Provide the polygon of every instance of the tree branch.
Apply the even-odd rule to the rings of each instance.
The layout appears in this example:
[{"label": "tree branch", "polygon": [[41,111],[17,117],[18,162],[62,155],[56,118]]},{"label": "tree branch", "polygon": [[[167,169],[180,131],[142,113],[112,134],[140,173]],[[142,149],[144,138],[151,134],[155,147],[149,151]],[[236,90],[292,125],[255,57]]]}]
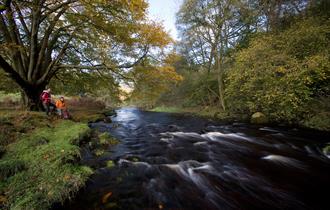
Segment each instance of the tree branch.
[{"label": "tree branch", "polygon": [[32,77],[35,65],[35,59],[37,52],[38,38],[38,34],[40,22],[41,10],[43,2],[44,1],[34,1],[33,4],[33,8],[31,26],[31,32],[30,51],[30,55],[29,53],[30,58],[28,72],[28,81],[32,82]]},{"label": "tree branch", "polygon": [[52,8],[50,8],[48,12],[44,14],[41,18],[41,22],[43,21],[51,14],[62,8],[71,4],[78,1],[79,0],[68,0],[68,1],[61,4],[57,5]]},{"label": "tree branch", "polygon": [[13,4],[15,7],[15,9],[18,15],[20,21],[26,34],[27,34],[29,40],[31,37],[31,33],[28,28],[25,21],[21,11],[18,4],[15,2],[13,2]]},{"label": "tree branch", "polygon": [[69,45],[69,44],[74,36],[75,32],[76,31],[74,31],[69,38],[61,50],[56,58],[50,63],[45,72],[39,80],[38,78],[37,84],[40,84],[44,82],[51,74],[55,74],[57,69],[53,67],[56,66],[64,54],[67,49]]},{"label": "tree branch", "polygon": [[11,78],[15,81],[22,86],[25,86],[26,82],[12,67],[0,54],[0,65],[3,70],[7,73],[8,73]]},{"label": "tree branch", "polygon": [[0,5],[0,13],[4,11],[9,7],[10,7],[10,5],[12,1],[13,0],[5,0],[5,1],[4,5]]},{"label": "tree branch", "polygon": [[42,43],[41,49],[40,49],[36,66],[32,76],[33,80],[34,78],[35,80],[38,73],[40,70],[39,68],[41,64],[44,59],[46,48],[49,42],[49,37],[53,30],[56,24],[59,19],[64,13],[67,9],[66,7],[64,8],[62,8],[62,9],[54,18],[51,22],[50,26],[47,29],[43,38]]}]

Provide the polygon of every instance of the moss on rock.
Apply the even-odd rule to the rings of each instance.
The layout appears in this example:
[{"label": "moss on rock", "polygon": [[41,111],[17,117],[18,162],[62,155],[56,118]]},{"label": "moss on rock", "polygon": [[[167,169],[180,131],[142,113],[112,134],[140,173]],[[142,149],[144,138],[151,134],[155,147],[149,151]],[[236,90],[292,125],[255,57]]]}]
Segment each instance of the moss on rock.
[{"label": "moss on rock", "polygon": [[268,123],[268,118],[264,114],[260,112],[258,112],[254,113],[251,117],[251,123],[256,124],[264,124]]}]

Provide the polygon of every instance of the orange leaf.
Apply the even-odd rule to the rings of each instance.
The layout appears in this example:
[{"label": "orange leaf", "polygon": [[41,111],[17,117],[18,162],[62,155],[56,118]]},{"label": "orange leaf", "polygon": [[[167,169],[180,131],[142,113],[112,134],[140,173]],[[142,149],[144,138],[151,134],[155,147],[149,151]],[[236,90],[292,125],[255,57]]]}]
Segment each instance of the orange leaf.
[{"label": "orange leaf", "polygon": [[107,203],[108,200],[112,194],[112,192],[110,192],[106,193],[105,196],[104,194],[102,198],[102,202],[103,204]]}]

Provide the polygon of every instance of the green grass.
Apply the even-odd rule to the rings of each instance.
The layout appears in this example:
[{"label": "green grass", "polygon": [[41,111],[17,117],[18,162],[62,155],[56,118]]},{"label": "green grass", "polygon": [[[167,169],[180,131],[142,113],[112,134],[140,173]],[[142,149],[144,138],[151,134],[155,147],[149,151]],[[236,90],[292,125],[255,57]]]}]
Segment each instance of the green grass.
[{"label": "green grass", "polygon": [[[5,195],[7,201],[2,206],[7,209],[46,209],[56,202],[62,202],[66,199],[72,197],[84,184],[87,179],[92,173],[92,169],[76,164],[80,156],[79,142],[89,135],[90,130],[86,124],[71,122],[73,121],[60,121],[47,126],[47,124],[28,133],[24,133],[11,143],[6,146],[6,150],[0,161],[0,195]],[[46,124],[47,120],[40,120],[42,122]],[[30,122],[30,126],[35,123]]]},{"label": "green grass", "polygon": [[103,132],[105,133],[102,133],[98,135],[99,141],[100,144],[103,145],[115,145],[119,143],[119,141],[108,133],[107,132]]},{"label": "green grass", "polygon": [[182,108],[176,107],[170,107],[160,106],[155,108],[154,108],[151,110],[150,111],[156,112],[160,112],[175,113],[181,113],[186,111]]},{"label": "green grass", "polygon": [[0,102],[5,102],[6,100],[10,100],[14,102],[19,102],[21,99],[21,94],[19,93],[5,93],[4,91],[0,91]]},{"label": "green grass", "polygon": [[227,121],[231,121],[239,119],[239,120],[246,121],[248,118],[248,116],[239,115],[235,115],[228,112],[223,111],[218,107],[173,107],[159,106],[149,111],[159,112],[176,113],[180,113],[193,115],[202,116],[200,117],[215,118],[221,120]]}]

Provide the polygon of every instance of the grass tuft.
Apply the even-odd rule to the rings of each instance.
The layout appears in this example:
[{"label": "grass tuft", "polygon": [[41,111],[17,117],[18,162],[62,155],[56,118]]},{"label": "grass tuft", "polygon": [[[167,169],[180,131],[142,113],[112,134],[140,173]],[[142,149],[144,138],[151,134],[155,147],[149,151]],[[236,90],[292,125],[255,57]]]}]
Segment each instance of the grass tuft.
[{"label": "grass tuft", "polygon": [[102,145],[115,145],[119,143],[119,141],[108,133],[106,132],[99,134],[99,143]]},{"label": "grass tuft", "polygon": [[8,145],[5,153],[0,161],[1,177],[3,178],[0,184],[7,198],[5,208],[12,209],[46,209],[56,202],[62,202],[66,199],[72,197],[84,184],[88,177],[92,174],[92,170],[87,167],[75,164],[80,157],[80,152],[79,143],[84,137],[90,133],[90,130],[86,124],[76,123],[69,121],[61,121],[52,126],[48,126],[35,130],[28,135],[24,135],[18,140]]}]

